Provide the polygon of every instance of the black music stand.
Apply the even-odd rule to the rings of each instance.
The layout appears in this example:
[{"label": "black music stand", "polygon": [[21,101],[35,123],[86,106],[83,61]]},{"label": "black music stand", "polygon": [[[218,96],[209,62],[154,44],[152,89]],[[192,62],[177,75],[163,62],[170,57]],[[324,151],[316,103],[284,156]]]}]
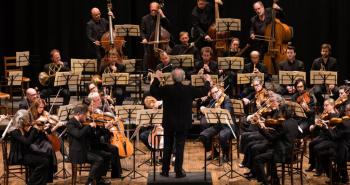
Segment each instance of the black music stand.
[{"label": "black music stand", "polygon": [[[322,86],[331,85],[336,85],[337,83],[337,72],[331,71],[310,71],[310,84],[317,85],[324,85]],[[323,95],[324,96],[326,95],[326,91]]]},{"label": "black music stand", "polygon": [[238,73],[237,76],[237,84],[251,84],[254,78],[258,77],[259,78],[263,81],[264,81],[264,73]]},{"label": "black music stand", "polygon": [[244,66],[244,58],[242,57],[218,57],[218,65],[219,69],[226,70],[242,70]]},{"label": "black music stand", "polygon": [[292,111],[293,110],[295,118],[296,117],[303,118],[307,118],[307,117],[304,110],[299,103],[291,101],[285,101],[285,104],[290,107],[291,107]]},{"label": "black music stand", "polygon": [[[205,80],[204,82],[203,75],[191,75],[191,85],[195,87],[200,87],[204,86]],[[219,80],[218,79],[218,75],[210,75],[212,80],[213,84],[218,84]]]},{"label": "black music stand", "polygon": [[10,91],[11,107],[11,113],[14,114],[13,109],[14,111],[14,105],[13,107],[14,102],[13,97],[13,86],[20,86],[22,85],[23,71],[9,71],[8,78],[7,76],[8,80],[8,86],[10,87]]},{"label": "black music stand", "polygon": [[140,35],[140,30],[139,25],[125,24],[121,25],[114,25],[114,32],[116,36],[125,37],[139,37]]},{"label": "black music stand", "polygon": [[[85,87],[85,83],[81,84],[82,80],[84,82],[86,82],[88,78],[90,82],[90,77],[91,79],[93,75],[97,73],[98,69],[97,68],[97,60],[95,59],[76,59],[72,58],[71,61],[71,69],[73,72],[80,73],[82,77],[80,83],[79,83],[77,91],[81,92],[81,86]],[[79,101],[79,99],[81,95],[81,93],[79,93],[77,97]]]},{"label": "black music stand", "polygon": [[30,64],[29,55],[30,57],[29,51],[25,51],[21,52],[16,52],[16,65],[17,67],[21,67],[21,71],[23,66],[28,66]]},{"label": "black music stand", "polygon": [[[171,73],[162,73],[161,82],[162,85],[173,85],[174,83],[173,79],[172,78]],[[153,72],[151,75],[151,79],[150,83],[151,85],[155,77],[155,75]]]},{"label": "black music stand", "polygon": [[[58,112],[58,117],[60,121],[66,121],[68,122],[72,115],[71,112],[72,114],[73,109],[75,106],[71,104],[68,105],[60,106]],[[71,177],[71,175],[67,169],[66,170],[65,163],[65,149],[63,149],[62,152],[63,159],[62,162],[62,169],[57,172],[56,171],[55,177],[59,178],[66,179],[70,177]],[[63,143],[63,147],[65,147],[64,144],[64,138],[66,135],[66,129],[65,129],[60,133],[59,138],[62,138]],[[62,177],[59,176],[60,173],[62,173]]]},{"label": "black music stand", "polygon": [[173,65],[174,67],[183,68],[189,68],[189,69],[194,67],[194,56],[191,54],[187,54],[185,55],[170,55],[169,58],[170,56],[170,61]]},{"label": "black music stand", "polygon": [[[218,34],[220,32],[226,32],[237,31],[241,31],[241,21],[240,19],[226,18],[219,18],[217,19],[216,20],[216,34]],[[227,45],[230,45],[230,41],[228,38],[226,41]],[[216,44],[217,49],[218,48],[223,48],[219,46],[219,45]],[[229,49],[229,47],[225,48],[228,49]],[[225,49],[224,47],[223,49]]]}]

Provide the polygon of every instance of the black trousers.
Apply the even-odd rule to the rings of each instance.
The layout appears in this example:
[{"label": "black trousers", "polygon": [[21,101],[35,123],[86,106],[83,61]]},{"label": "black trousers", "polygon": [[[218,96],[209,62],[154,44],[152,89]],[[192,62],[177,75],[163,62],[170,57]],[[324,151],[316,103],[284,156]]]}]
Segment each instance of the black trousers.
[{"label": "black trousers", "polygon": [[258,155],[264,152],[268,149],[268,141],[264,139],[265,140],[259,140],[253,141],[249,143],[245,152],[244,158],[242,162],[243,165],[248,168],[252,170],[251,171],[255,176],[254,165],[254,158]]},{"label": "black trousers", "polygon": [[317,160],[316,156],[318,150],[319,151],[321,150],[323,145],[321,143],[326,140],[325,139],[321,137],[316,137],[316,138],[312,140],[309,144],[309,164],[312,166],[317,168]]},{"label": "black trousers", "polygon": [[274,150],[270,149],[267,150],[267,151],[256,156],[254,160],[255,161],[254,170],[257,177],[258,182],[262,182],[266,184],[268,183],[267,176],[265,170],[265,164],[268,163],[268,170],[270,170],[271,178],[273,179],[278,177],[277,174],[276,164],[273,159],[274,154]]},{"label": "black trousers", "polygon": [[112,156],[111,159],[111,165],[112,169],[111,174],[111,178],[120,178],[122,173],[121,163],[120,160],[119,151],[118,147],[115,146],[110,144],[105,144],[105,151],[106,151],[110,152]]},{"label": "black trousers", "polygon": [[27,185],[44,185],[47,183],[49,174],[49,159],[46,157],[35,154],[28,154],[24,156],[24,164],[28,166],[29,168],[29,173],[30,171]]},{"label": "black trousers", "polygon": [[[59,89],[60,88],[54,87],[47,87],[49,88],[42,89],[40,92],[40,97],[44,99],[49,98],[51,94],[52,95],[56,95],[58,93]],[[63,88],[58,96],[63,97],[63,105],[68,105],[70,101],[70,92],[68,88]]]},{"label": "black trousers", "polygon": [[211,149],[212,143],[212,137],[213,137],[218,134],[219,134],[219,139],[220,145],[223,151],[223,154],[228,155],[229,151],[229,139],[233,136],[229,127],[225,125],[215,125],[213,126],[208,128],[204,130],[200,133],[201,139],[205,148],[206,151],[208,151]]},{"label": "black trousers", "polygon": [[101,150],[92,150],[87,153],[87,160],[91,165],[90,173],[89,174],[88,178],[88,182],[94,180],[100,180],[102,176],[105,176],[107,172],[110,160],[111,160],[112,154],[109,152]]},{"label": "black trousers", "polygon": [[176,157],[175,162],[175,167],[174,171],[178,173],[182,171],[183,159],[185,142],[187,133],[187,131],[174,131],[164,128],[164,149],[162,169],[163,172],[169,172],[170,168],[171,154],[173,153],[173,149],[174,139],[175,141],[176,154],[175,157]]}]

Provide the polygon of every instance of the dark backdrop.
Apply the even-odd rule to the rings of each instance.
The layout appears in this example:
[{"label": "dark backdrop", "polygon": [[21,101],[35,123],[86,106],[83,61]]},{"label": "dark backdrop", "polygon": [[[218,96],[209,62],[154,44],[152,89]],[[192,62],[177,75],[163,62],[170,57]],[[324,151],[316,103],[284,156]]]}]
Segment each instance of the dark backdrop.
[{"label": "dark backdrop", "polygon": [[[29,50],[33,56],[32,65],[25,68],[25,74],[29,73],[34,82],[43,65],[49,61],[49,51],[54,48],[60,49],[63,58],[66,62],[71,58],[82,58],[87,57],[87,40],[85,34],[85,24],[90,18],[90,9],[95,6],[99,7],[104,17],[106,17],[106,0],[6,0],[1,2],[0,11],[0,21],[1,25],[0,34],[0,56],[2,61],[3,56],[14,56],[16,51]],[[297,57],[306,63],[307,69],[311,67],[312,60],[320,55],[320,45],[325,41],[333,45],[333,55],[338,59],[341,78],[347,79],[349,74],[347,69],[350,65],[347,60],[350,54],[348,45],[350,41],[349,28],[350,21],[347,13],[350,1],[346,0],[281,0],[280,4],[286,15],[286,23],[294,27],[294,36],[293,43],[297,49]],[[196,5],[196,0],[166,0],[164,12],[172,23],[171,31],[176,41],[179,31],[185,30],[189,31],[191,10]],[[242,39],[242,47],[248,40],[249,35],[250,17],[254,15],[252,7],[253,0],[223,0],[225,5],[221,9],[221,17],[239,18],[242,22],[242,31],[234,34]],[[116,16],[115,24],[139,24],[141,17],[147,13],[150,0],[112,0],[113,6],[113,11]],[[138,38],[127,39],[127,54],[132,58],[142,58],[142,47]],[[270,7],[271,1],[264,0],[264,4]]]}]

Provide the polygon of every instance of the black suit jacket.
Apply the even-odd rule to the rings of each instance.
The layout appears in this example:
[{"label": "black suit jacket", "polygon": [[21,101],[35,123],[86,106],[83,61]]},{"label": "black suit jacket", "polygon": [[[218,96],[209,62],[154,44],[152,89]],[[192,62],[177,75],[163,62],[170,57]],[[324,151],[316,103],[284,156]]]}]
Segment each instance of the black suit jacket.
[{"label": "black suit jacket", "polygon": [[323,59],[321,57],[319,58],[318,58],[314,60],[312,65],[311,70],[319,70],[321,69],[321,65],[322,63],[325,67],[325,70],[328,71],[338,71],[337,66],[337,60],[335,58],[331,57],[329,57],[326,64],[323,63]]},{"label": "black suit jacket", "polygon": [[188,85],[184,85],[180,83],[176,83],[173,85],[168,85],[160,87],[160,82],[156,77],[151,85],[150,90],[151,94],[158,99],[163,100],[163,122],[162,124],[165,130],[170,131],[187,131],[191,127],[192,121],[192,103],[194,99],[204,96],[209,92],[210,86],[209,82],[206,82],[204,87],[199,89]]},{"label": "black suit jacket", "polygon": [[[260,63],[256,64],[256,68],[262,73],[264,73],[264,81],[268,81],[270,80],[269,77],[266,66],[262,63],[258,62]],[[253,63],[250,62],[250,63],[244,65],[243,72],[244,73],[252,73],[254,71],[254,67]]]},{"label": "black suit jacket", "polygon": [[[146,15],[141,18],[140,33],[142,39],[149,39],[152,33],[153,31],[154,33],[156,22],[156,16],[153,16],[149,14]],[[161,18],[160,21],[161,26],[165,29],[169,30],[169,20],[166,18]]]},{"label": "black suit jacket", "polygon": [[68,121],[67,126],[67,130],[69,141],[69,155],[70,159],[73,164],[80,164],[86,162],[87,156],[87,151],[88,153],[90,147],[87,141],[92,129],[90,126],[83,126],[79,121],[74,118],[73,118]]},{"label": "black suit jacket", "polygon": [[292,63],[288,60],[284,61],[279,64],[279,69],[283,71],[305,71],[304,63],[302,61],[298,60],[296,60]]}]

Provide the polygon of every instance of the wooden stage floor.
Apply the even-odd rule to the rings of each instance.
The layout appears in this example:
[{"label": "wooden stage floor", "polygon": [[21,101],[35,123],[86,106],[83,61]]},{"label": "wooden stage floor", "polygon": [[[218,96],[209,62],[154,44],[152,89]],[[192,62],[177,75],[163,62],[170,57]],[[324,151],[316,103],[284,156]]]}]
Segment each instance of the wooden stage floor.
[{"label": "wooden stage floor", "polygon": [[[203,158],[204,160],[204,151],[201,143],[197,141],[189,140],[186,143],[184,161],[184,167],[185,171],[190,172],[204,171],[203,167],[204,165]],[[214,185],[234,184],[243,185],[252,185],[257,184],[256,180],[249,181],[241,177],[233,179],[229,179],[227,176],[219,180],[218,177],[224,174],[225,170],[229,170],[230,166],[226,164],[222,166],[209,165],[207,170],[211,172]],[[136,152],[136,166],[136,170],[147,177],[149,172],[152,172],[153,167],[148,165],[144,165],[139,168],[137,166],[143,161],[150,157],[149,152],[146,154],[141,154],[141,152]],[[125,185],[142,185],[147,184],[147,178],[142,178],[132,179],[128,177],[122,180],[118,179],[112,179],[112,184]],[[320,177],[314,177],[312,173],[306,173],[306,177],[303,184],[315,184],[319,185],[326,184],[328,178],[324,176]],[[238,160],[237,158],[236,151],[234,151],[234,159],[233,168],[242,174],[248,170],[244,168],[239,168],[238,165],[243,158],[242,154]],[[126,159],[122,159],[122,167],[128,169],[132,170],[133,164],[133,157]],[[53,184],[71,184],[71,178],[65,180],[59,179],[55,179]],[[22,181],[17,179],[10,179],[10,185],[19,185],[26,184]],[[80,179],[81,185],[85,183],[87,173],[83,172],[81,176],[77,178]],[[1,163],[0,168],[1,175],[3,171],[3,164],[2,155],[0,155],[0,159]],[[304,163],[304,169],[308,168],[308,160],[309,159],[305,158]],[[146,149],[143,144],[137,144],[138,147],[146,152]],[[295,184],[300,184],[300,181],[297,175],[293,178],[295,179]],[[56,153],[59,162],[62,158],[60,153]],[[290,184],[289,176],[287,176],[286,184]],[[58,169],[59,171],[62,167],[62,164],[60,162]],[[124,170],[123,175],[130,173],[128,171]],[[71,167],[69,163],[67,167],[70,172]],[[157,172],[160,172],[160,164],[157,168]],[[2,178],[0,184],[4,184]]]}]

